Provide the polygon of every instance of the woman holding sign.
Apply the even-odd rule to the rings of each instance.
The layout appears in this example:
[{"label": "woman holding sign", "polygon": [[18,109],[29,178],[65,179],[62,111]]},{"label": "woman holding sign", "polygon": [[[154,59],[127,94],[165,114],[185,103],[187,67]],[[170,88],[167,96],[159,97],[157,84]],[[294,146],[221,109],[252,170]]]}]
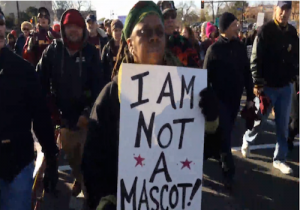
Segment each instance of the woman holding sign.
[{"label": "woman holding sign", "polygon": [[[91,114],[91,120],[89,126],[89,130],[83,156],[82,167],[85,184],[88,195],[88,204],[91,209],[116,209],[116,202],[118,171],[119,126],[120,116],[120,102],[119,98],[120,82],[117,75],[122,73],[122,63],[131,63],[157,65],[176,66],[182,66],[179,60],[170,53],[166,51],[166,44],[163,19],[161,11],[153,1],[139,1],[131,10],[126,19],[122,35],[120,47],[116,63],[113,72],[113,80],[104,87],[97,99]],[[218,109],[217,100],[210,88],[205,88],[200,94],[201,98],[199,105],[206,120],[206,131],[214,132],[218,126]],[[102,197],[100,204],[98,203]]]}]

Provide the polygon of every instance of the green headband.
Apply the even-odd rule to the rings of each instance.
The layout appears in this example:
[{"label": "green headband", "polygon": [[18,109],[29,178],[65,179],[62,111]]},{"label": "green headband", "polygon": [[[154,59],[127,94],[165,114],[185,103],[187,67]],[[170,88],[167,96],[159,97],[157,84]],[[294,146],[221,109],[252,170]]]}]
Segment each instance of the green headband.
[{"label": "green headband", "polygon": [[130,11],[127,17],[126,18],[125,23],[122,34],[122,40],[125,41],[130,37],[135,25],[142,21],[146,16],[152,13],[155,14],[157,14],[160,19],[161,17],[162,23],[163,21],[163,17],[160,8],[152,1],[139,1]]}]

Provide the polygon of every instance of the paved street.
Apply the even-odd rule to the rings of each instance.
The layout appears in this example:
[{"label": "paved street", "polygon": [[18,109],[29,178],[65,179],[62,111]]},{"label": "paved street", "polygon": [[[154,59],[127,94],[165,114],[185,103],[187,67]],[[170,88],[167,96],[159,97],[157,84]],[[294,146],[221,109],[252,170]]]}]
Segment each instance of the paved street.
[{"label": "paved street", "polygon": [[[276,140],[274,124],[272,126],[272,115],[268,124],[264,128],[264,132],[257,140],[254,146],[255,150],[252,150],[252,159],[243,159],[239,151],[234,152],[236,167],[235,185],[232,192],[226,191],[221,183],[222,178],[219,163],[210,159],[204,163],[204,174],[202,203],[202,210],[299,210],[299,147],[296,147],[294,151],[288,156],[288,162],[294,171],[294,174],[290,176],[281,174],[280,172],[272,167],[272,158],[274,150],[274,143]],[[42,210],[79,210],[82,205],[82,198],[71,198],[70,186],[73,180],[69,170],[63,170],[69,168],[63,167],[60,173],[60,179],[58,188],[60,191],[57,198],[46,195],[45,200],[42,206]],[[232,139],[234,150],[238,150],[242,143],[242,136],[245,130],[244,121],[238,117]],[[62,155],[59,165],[64,166],[67,164]],[[263,144],[268,149],[258,149],[262,147]],[[257,149],[255,145],[260,145]]]}]

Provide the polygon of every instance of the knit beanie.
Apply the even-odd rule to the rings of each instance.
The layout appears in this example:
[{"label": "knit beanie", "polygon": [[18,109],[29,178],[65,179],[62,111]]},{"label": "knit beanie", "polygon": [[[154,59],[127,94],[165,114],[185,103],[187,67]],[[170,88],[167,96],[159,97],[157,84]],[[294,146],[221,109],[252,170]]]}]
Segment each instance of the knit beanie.
[{"label": "knit beanie", "polygon": [[215,32],[216,31],[216,27],[212,24],[209,22],[208,21],[206,28],[206,37],[209,38],[211,33]]},{"label": "knit beanie", "polygon": [[116,19],[112,21],[111,25],[111,29],[112,31],[116,28],[118,28],[122,30],[123,28],[123,23],[118,19]]},{"label": "knit beanie", "polygon": [[86,26],[85,27],[85,22],[81,15],[77,10],[72,9],[68,11],[67,11],[64,18],[63,23],[63,25],[73,24],[76,25],[81,28],[85,28]]},{"label": "knit beanie", "polygon": [[224,13],[223,13],[219,19],[219,29],[221,33],[224,33],[232,23],[233,22],[238,19],[231,13],[226,12]]}]

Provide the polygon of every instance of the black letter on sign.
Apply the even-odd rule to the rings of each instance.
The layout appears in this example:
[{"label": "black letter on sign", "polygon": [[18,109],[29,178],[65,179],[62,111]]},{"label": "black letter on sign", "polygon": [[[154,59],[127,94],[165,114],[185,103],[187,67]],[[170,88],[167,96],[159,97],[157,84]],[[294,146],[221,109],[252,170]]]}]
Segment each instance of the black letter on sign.
[{"label": "black letter on sign", "polygon": [[[146,180],[143,181],[143,186],[139,202],[138,210],[140,210],[143,203],[147,204],[146,205],[147,210],[149,210],[148,197],[147,198],[146,184]],[[145,198],[142,197],[144,196]]]},{"label": "black letter on sign", "polygon": [[[173,186],[170,191],[169,198],[169,202],[170,206],[172,209],[176,208],[177,205],[179,200],[179,193],[176,185],[173,185]],[[173,198],[172,200],[173,196],[173,193],[175,193],[175,203],[173,203]]]},{"label": "black letter on sign", "polygon": [[[158,104],[160,104],[162,100],[162,97],[168,97],[166,96],[170,97],[171,101],[171,106],[172,104],[173,109],[177,109],[176,108],[175,102],[173,89],[172,84],[172,82],[171,77],[169,72],[168,74],[162,88],[161,92],[157,101]],[[165,93],[165,89],[168,82],[169,86],[169,88],[170,92],[169,93]]]},{"label": "black letter on sign", "polygon": [[[169,174],[165,158],[164,152],[161,152],[161,154],[158,160],[154,170],[150,178],[150,183],[153,183],[154,180],[156,175],[159,173],[164,172],[165,177],[167,182],[172,182],[172,180]],[[158,168],[160,164],[161,160],[163,164],[163,168],[159,169]]]},{"label": "black letter on sign", "polygon": [[152,134],[154,122],[155,116],[155,112],[152,113],[149,125],[149,128],[147,128],[145,121],[144,116],[142,111],[140,111],[140,113],[137,128],[137,132],[136,136],[135,147],[138,148],[140,147],[141,137],[141,129],[143,128],[144,131],[146,136],[149,147],[150,148],[151,148],[151,144]]},{"label": "black letter on sign", "polygon": [[161,208],[159,209],[163,210],[168,210],[169,208],[168,207],[165,209],[163,206],[163,193],[165,189],[168,193],[168,185],[164,185],[161,190],[160,197],[160,206]]},{"label": "black letter on sign", "polygon": [[156,209],[151,208],[151,210],[159,210],[159,204],[158,200],[153,197],[153,191],[156,191],[158,193],[159,192],[159,188],[156,186],[155,186],[151,188],[150,192],[150,196],[151,200],[155,203],[156,207]]},{"label": "black letter on sign", "polygon": [[131,108],[134,108],[135,107],[143,104],[149,102],[149,99],[146,99],[142,100],[143,84],[143,77],[147,76],[148,74],[149,76],[149,71],[148,71],[146,72],[145,72],[141,74],[136,75],[131,77],[132,80],[134,80],[138,79],[138,101],[134,103],[130,104]]},{"label": "black letter on sign", "polygon": [[132,197],[133,197],[132,208],[132,210],[136,210],[136,186],[138,178],[136,176],[135,179],[129,194],[129,196],[125,186],[124,181],[125,180],[121,179],[121,191],[120,189],[121,197],[120,195],[121,199],[121,210],[125,210],[125,198],[127,202],[130,203]]},{"label": "black letter on sign", "polygon": [[[158,139],[158,143],[161,148],[164,149],[168,148],[170,145],[172,140],[173,134],[171,125],[168,123],[167,123],[163,125],[159,131],[157,139]],[[161,135],[165,128],[168,128],[170,132],[170,139],[166,146],[162,145],[162,144],[160,140]]]},{"label": "black letter on sign", "polygon": [[182,184],[178,184],[178,187],[182,187],[182,209],[185,209],[185,202],[186,192],[186,188],[191,187],[194,185],[190,183],[184,183]]},{"label": "black letter on sign", "polygon": [[183,74],[182,77],[182,84],[181,93],[180,108],[184,107],[183,106],[184,93],[184,89],[188,95],[190,91],[191,88],[192,90],[191,89],[190,105],[191,110],[193,108],[194,96],[193,98],[194,94],[194,84],[195,76],[193,76],[187,88],[186,85],[185,79]]},{"label": "black letter on sign", "polygon": [[185,124],[187,123],[194,122],[194,118],[189,118],[191,119],[182,119],[174,120],[173,123],[175,124],[182,123],[181,130],[179,145],[178,149],[181,149],[182,147],[183,139],[185,128]]}]

